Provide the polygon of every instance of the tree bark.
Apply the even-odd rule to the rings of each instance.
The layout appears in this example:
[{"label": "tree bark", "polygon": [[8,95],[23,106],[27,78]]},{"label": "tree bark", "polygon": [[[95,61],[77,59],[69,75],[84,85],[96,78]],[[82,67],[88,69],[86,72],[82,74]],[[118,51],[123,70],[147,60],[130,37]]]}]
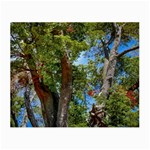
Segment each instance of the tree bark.
[{"label": "tree bark", "polygon": [[32,107],[30,103],[30,88],[28,87],[26,87],[24,95],[25,101],[25,105],[27,112],[28,117],[33,127],[38,127],[38,124],[35,118],[34,113]]},{"label": "tree bark", "polygon": [[109,62],[109,52],[107,46],[104,45],[103,50],[104,48],[104,53],[105,57],[104,62],[103,75],[103,83],[104,83],[106,76],[107,71]]},{"label": "tree bark", "polygon": [[58,109],[57,126],[60,127],[67,127],[68,118],[67,113],[68,115],[68,109],[69,103],[71,99],[72,93],[72,67],[66,53],[65,53],[62,59],[61,60],[62,76],[62,80],[61,91],[59,104]]},{"label": "tree bark", "polygon": [[52,96],[54,101],[54,106],[53,104],[54,110],[54,127],[57,127],[57,116],[58,110],[59,98],[60,100],[58,93],[56,93],[52,92]]},{"label": "tree bark", "polygon": [[[116,30],[116,33],[113,47],[110,53],[109,62],[106,63],[108,63],[107,70],[106,75],[104,80],[103,82],[102,91],[101,91],[104,96],[106,96],[107,99],[109,95],[108,89],[109,91],[109,89],[112,85],[113,80],[115,72],[115,69],[117,61],[117,52],[120,42],[121,38],[121,34],[122,26],[118,26],[115,22],[114,25],[114,26]],[[103,67],[105,68],[105,66]],[[106,70],[103,70],[105,71],[106,71]]]},{"label": "tree bark", "polygon": [[47,86],[45,85],[41,82],[40,81],[39,77],[37,73],[33,71],[31,71],[32,78],[34,85],[35,90],[41,102],[42,109],[42,113],[44,120],[45,126],[48,127],[53,127],[54,125],[54,115],[53,98],[51,93]]}]

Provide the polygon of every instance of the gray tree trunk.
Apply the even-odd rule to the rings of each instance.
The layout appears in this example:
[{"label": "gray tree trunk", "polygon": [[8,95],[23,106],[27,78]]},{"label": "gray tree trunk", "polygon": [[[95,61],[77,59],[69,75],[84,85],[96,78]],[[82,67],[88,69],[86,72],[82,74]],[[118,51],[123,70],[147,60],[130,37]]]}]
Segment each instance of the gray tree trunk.
[{"label": "gray tree trunk", "polygon": [[116,31],[116,33],[113,47],[110,53],[109,60],[109,61],[105,59],[103,76],[104,77],[103,82],[102,91],[101,91],[103,95],[107,97],[109,96],[109,92],[108,91],[109,89],[112,85],[115,72],[116,65],[117,61],[117,52],[120,42],[121,38],[121,34],[122,26],[118,26],[115,22],[114,24]]},{"label": "gray tree trunk", "polygon": [[[27,110],[26,107],[24,113],[23,117],[22,122],[20,126],[21,127],[26,127],[27,123],[29,118],[28,117]],[[30,104],[34,98],[36,94],[35,92],[33,93],[31,98],[29,98],[30,100]],[[31,121],[30,120],[30,122],[31,122]]]},{"label": "gray tree trunk", "polygon": [[33,127],[38,127],[38,124],[35,118],[34,114],[30,101],[30,88],[28,87],[27,86],[24,94],[25,101],[25,105],[27,112],[28,117]]}]

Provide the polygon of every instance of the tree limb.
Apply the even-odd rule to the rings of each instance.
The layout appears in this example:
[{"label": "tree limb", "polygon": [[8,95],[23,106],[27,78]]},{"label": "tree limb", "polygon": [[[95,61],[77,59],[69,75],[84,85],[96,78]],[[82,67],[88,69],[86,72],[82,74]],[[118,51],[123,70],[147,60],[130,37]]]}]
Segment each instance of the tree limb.
[{"label": "tree limb", "polygon": [[24,95],[25,103],[25,105],[27,112],[28,117],[33,127],[38,127],[38,123],[36,119],[35,118],[34,113],[32,107],[30,103],[31,99],[30,101],[30,88],[28,87],[26,87]]},{"label": "tree limb", "polygon": [[118,59],[119,58],[127,53],[140,48],[138,47],[140,46],[135,46],[135,47],[128,49],[117,55]]}]

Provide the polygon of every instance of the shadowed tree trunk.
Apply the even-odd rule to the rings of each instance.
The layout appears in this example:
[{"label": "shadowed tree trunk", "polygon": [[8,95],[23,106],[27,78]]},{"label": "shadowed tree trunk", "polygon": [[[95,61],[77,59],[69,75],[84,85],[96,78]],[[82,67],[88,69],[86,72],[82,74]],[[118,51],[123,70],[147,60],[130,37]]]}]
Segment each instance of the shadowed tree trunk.
[{"label": "shadowed tree trunk", "polygon": [[[28,120],[27,108],[25,108],[23,117],[22,122],[20,126],[21,127],[26,127]],[[30,102],[31,103],[34,98],[36,94],[37,93],[33,93],[31,99],[30,97]],[[29,103],[29,102],[27,102],[28,103]],[[30,120],[30,122],[31,122],[31,121]],[[25,103],[26,103],[26,102],[25,102]],[[29,104],[29,105],[30,105],[30,104]]]},{"label": "shadowed tree trunk", "polygon": [[27,112],[28,117],[33,127],[38,127],[38,124],[35,118],[34,114],[30,101],[30,88],[28,87],[26,87],[24,95],[25,101],[25,105]]}]

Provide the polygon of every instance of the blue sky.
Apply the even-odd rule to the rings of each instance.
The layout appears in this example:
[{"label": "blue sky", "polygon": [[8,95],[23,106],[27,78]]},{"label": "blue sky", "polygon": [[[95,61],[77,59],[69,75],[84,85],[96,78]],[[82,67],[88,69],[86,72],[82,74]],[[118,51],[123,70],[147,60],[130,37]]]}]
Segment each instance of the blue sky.
[{"label": "blue sky", "polygon": [[[75,65],[80,65],[80,64],[84,65],[88,64],[88,59],[90,58],[85,57],[85,53],[87,52],[84,51],[82,52],[80,53],[82,54],[80,54],[78,59],[75,61],[74,62]],[[119,46],[118,53],[120,53],[127,49],[132,47],[136,45],[137,43],[137,41],[133,39],[132,41],[131,39],[131,41],[126,44],[128,45],[124,45],[122,44]],[[130,54],[133,52],[129,53],[126,55],[130,56]],[[93,57],[89,59],[94,59],[94,57]],[[133,53],[136,53],[134,50]],[[109,46],[112,47],[112,45]]]}]

